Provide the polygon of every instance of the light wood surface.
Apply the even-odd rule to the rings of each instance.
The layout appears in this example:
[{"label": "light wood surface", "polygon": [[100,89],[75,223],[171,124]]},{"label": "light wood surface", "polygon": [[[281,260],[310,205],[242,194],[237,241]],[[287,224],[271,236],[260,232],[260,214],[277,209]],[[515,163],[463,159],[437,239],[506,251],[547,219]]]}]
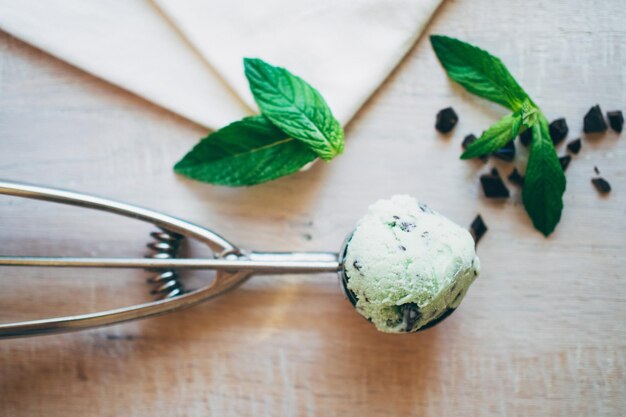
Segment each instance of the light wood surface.
[{"label": "light wood surface", "polygon": [[[397,193],[411,193],[464,226],[481,212],[490,230],[477,248],[484,268],[456,315],[430,331],[408,336],[383,335],[357,315],[342,297],[335,275],[256,277],[233,293],[191,309],[158,318],[73,334],[1,341],[0,346],[0,416],[9,416],[449,416],[619,416],[626,407],[626,139],[613,133],[584,139],[583,150],[570,164],[563,220],[549,240],[532,229],[514,185],[512,199],[502,203],[483,199],[477,176],[489,167],[457,160],[464,134],[479,133],[506,111],[470,95],[448,81],[424,36],[397,70],[348,127],[346,153],[330,164],[318,163],[308,172],[249,189],[226,189],[190,182],[172,173],[171,166],[206,132],[197,126],[54,59],[3,33],[0,37],[0,177],[89,192],[157,209],[210,227],[243,247],[265,250],[335,250],[371,201]],[[437,13],[427,32],[452,34],[477,44],[500,56],[550,119],[566,116],[572,139],[580,135],[584,113],[597,102],[605,110],[626,109],[626,10],[619,1],[475,1],[448,1]],[[149,228],[124,219],[41,203],[0,196],[0,253],[10,255],[143,255]],[[0,269],[0,321],[91,311],[148,299],[145,273],[9,269]],[[452,104],[461,120],[452,135],[443,138],[433,130],[435,112]],[[614,188],[609,197],[600,197],[589,183],[596,165]],[[496,164],[507,175],[511,166]]]}]

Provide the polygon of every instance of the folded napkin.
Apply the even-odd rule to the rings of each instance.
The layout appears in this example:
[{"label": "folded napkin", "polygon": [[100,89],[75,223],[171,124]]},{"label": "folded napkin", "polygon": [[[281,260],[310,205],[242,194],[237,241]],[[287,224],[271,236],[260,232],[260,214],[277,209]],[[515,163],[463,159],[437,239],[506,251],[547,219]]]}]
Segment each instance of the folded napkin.
[{"label": "folded napkin", "polygon": [[145,0],[0,0],[0,28],[33,45],[92,74],[119,86],[195,122],[211,128],[216,128],[237,119],[250,112],[244,104],[162,15],[153,4]]},{"label": "folded napkin", "polygon": [[283,66],[302,77],[320,90],[341,122],[346,123],[393,69],[415,41],[441,0],[210,0],[87,0],[0,0],[0,28],[76,66],[209,128],[217,128],[250,112],[255,106],[243,74],[242,57],[259,57],[274,65]]}]

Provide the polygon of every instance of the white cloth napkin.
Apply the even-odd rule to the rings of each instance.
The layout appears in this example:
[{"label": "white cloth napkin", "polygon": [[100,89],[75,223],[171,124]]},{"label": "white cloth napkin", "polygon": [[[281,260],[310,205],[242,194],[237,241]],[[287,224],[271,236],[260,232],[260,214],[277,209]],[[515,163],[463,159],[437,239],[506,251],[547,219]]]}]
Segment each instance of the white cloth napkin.
[{"label": "white cloth napkin", "polygon": [[283,66],[302,77],[320,90],[341,122],[346,123],[393,69],[418,37],[441,0],[153,0],[77,0],[0,0],[0,28],[80,68],[209,128],[217,128],[250,113],[255,107],[243,73],[242,57],[259,57],[272,64]]}]

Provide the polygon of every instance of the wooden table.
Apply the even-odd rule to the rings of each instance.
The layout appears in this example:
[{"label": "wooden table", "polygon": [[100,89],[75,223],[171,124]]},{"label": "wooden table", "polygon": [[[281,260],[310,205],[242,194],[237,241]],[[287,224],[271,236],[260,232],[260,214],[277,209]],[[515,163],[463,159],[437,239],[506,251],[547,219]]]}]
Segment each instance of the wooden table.
[{"label": "wooden table", "polygon": [[[480,212],[490,228],[478,247],[484,270],[456,314],[436,328],[410,337],[381,334],[356,314],[341,295],[335,275],[257,277],[227,296],[194,308],[158,318],[79,333],[0,341],[0,415],[5,416],[412,416],[618,416],[626,407],[626,163],[626,139],[613,133],[583,140],[583,149],[568,168],[564,218],[549,240],[534,231],[521,205],[517,188],[507,202],[488,201],[481,196],[477,175],[491,167],[457,160],[463,136],[477,133],[506,113],[503,109],[469,95],[447,80],[425,36],[347,129],[346,153],[334,162],[317,164],[308,172],[249,189],[227,189],[191,182],[173,174],[171,165],[205,133],[203,129],[5,35],[0,35],[0,177],[98,194],[164,211],[212,228],[244,247],[266,250],[336,250],[369,203],[398,192],[415,195],[465,226]],[[475,43],[500,56],[550,118],[567,117],[571,139],[580,136],[583,114],[597,102],[605,110],[626,109],[626,9],[617,1],[591,2],[500,1],[448,1],[436,15],[427,32],[451,34]],[[0,253],[7,255],[141,256],[150,230],[129,220],[41,203],[0,196]],[[0,269],[0,319],[4,321],[90,311],[149,299],[144,272],[53,271]],[[461,118],[452,136],[442,138],[433,128],[436,111],[452,104]],[[591,185],[595,165],[612,184],[613,193],[601,198]],[[512,166],[496,163],[504,175]],[[202,248],[191,248],[199,257]]]}]

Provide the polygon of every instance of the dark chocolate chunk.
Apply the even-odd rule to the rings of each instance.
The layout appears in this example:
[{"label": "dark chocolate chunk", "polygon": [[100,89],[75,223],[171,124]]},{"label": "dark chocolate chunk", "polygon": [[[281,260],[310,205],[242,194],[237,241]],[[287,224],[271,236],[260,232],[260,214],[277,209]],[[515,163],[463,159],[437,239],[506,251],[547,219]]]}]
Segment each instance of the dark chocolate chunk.
[{"label": "dark chocolate chunk", "polygon": [[532,131],[531,129],[527,129],[519,135],[520,141],[524,146],[528,146],[531,143],[532,139]]},{"label": "dark chocolate chunk", "polygon": [[481,183],[484,193],[487,198],[508,198],[510,195],[509,191],[502,180],[496,168],[494,168],[491,173],[481,175],[480,178]]},{"label": "dark chocolate chunk", "polygon": [[509,162],[513,161],[515,154],[515,149],[514,140],[510,140],[506,145],[499,149],[493,152],[493,156],[499,159]]},{"label": "dark chocolate chunk", "polygon": [[360,271],[362,267],[362,266],[356,259],[353,263],[354,268],[358,271]]},{"label": "dark chocolate chunk", "polygon": [[584,117],[584,127],[583,129],[585,133],[590,133],[605,132],[607,129],[607,125],[602,113],[600,106],[596,105],[591,108]]},{"label": "dark chocolate chunk", "polygon": [[591,181],[597,190],[601,193],[608,193],[611,191],[611,187],[608,181],[601,177],[596,177],[598,178],[593,178]]},{"label": "dark chocolate chunk", "polygon": [[582,139],[578,138],[572,141],[567,144],[567,148],[570,152],[574,154],[578,154],[580,150],[582,145],[581,140]]},{"label": "dark chocolate chunk", "polygon": [[[462,143],[462,146],[465,151],[471,144],[477,140],[477,138],[472,134],[468,134],[464,139]],[[488,160],[488,155],[485,155],[474,158],[475,159],[479,159],[485,162]]]},{"label": "dark chocolate chunk", "polygon": [[622,113],[619,109],[615,111],[611,111],[607,112],[607,116],[609,123],[610,127],[617,133],[621,133],[623,128],[624,122],[624,118]]},{"label": "dark chocolate chunk", "polygon": [[406,247],[402,245],[399,245],[399,249],[402,251],[406,251]]},{"label": "dark chocolate chunk", "polygon": [[598,166],[594,166],[594,171],[598,176],[600,173],[600,172],[598,168],[596,167]]},{"label": "dark chocolate chunk", "polygon": [[473,221],[470,226],[470,233],[474,239],[475,243],[477,244],[483,235],[486,233],[488,229],[484,222],[482,218],[479,213]]},{"label": "dark chocolate chunk", "polygon": [[565,118],[560,118],[551,122],[549,126],[549,131],[552,141],[556,145],[564,140],[568,133],[568,127]]},{"label": "dark chocolate chunk", "polygon": [[405,330],[408,332],[412,331],[414,326],[421,317],[421,312],[418,305],[415,303],[407,303],[400,306],[402,313],[403,319],[403,323],[405,326]]},{"label": "dark chocolate chunk", "polygon": [[477,140],[476,136],[474,134],[470,134],[466,136],[465,137],[462,143],[462,147],[463,149],[467,149],[469,146],[470,145]]},{"label": "dark chocolate chunk", "polygon": [[455,111],[450,107],[438,111],[436,118],[436,123],[435,127],[439,132],[443,133],[447,133],[451,131],[455,126],[459,120],[457,115]]},{"label": "dark chocolate chunk", "polygon": [[508,177],[509,180],[513,183],[521,187],[524,183],[524,177],[518,172],[516,168],[514,168],[514,169]]},{"label": "dark chocolate chunk", "polygon": [[559,156],[559,161],[564,172],[566,170],[568,166],[572,159],[570,155],[565,155],[560,157]]}]

